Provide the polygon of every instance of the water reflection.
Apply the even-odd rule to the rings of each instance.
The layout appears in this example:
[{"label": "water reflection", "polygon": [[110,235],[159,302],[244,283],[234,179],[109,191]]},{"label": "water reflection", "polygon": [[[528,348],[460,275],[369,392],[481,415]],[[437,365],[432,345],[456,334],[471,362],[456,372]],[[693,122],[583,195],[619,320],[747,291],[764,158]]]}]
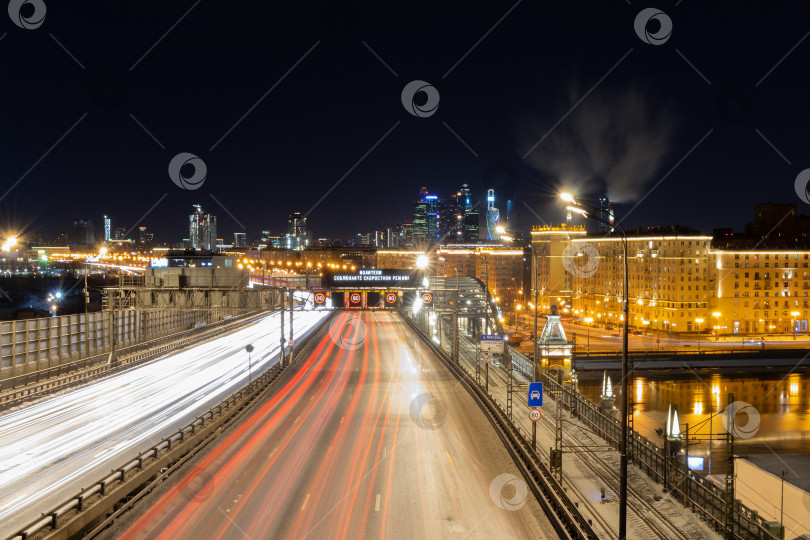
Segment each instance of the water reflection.
[{"label": "water reflection", "polygon": [[[682,432],[689,428],[690,443],[689,454],[706,458],[705,473],[709,471],[709,440],[714,441],[711,447],[711,473],[724,473],[726,446],[725,437],[727,433],[723,421],[723,412],[729,404],[729,394],[733,394],[733,400],[753,405],[751,415],[736,404],[734,420],[737,433],[734,450],[736,454],[755,453],[787,453],[810,452],[810,372],[806,371],[787,374],[766,373],[745,377],[715,373],[650,375],[633,379],[630,386],[635,389],[634,426],[637,431],[658,445],[664,444],[655,429],[664,427],[669,404],[678,405]],[[579,390],[596,403],[601,389],[601,373],[579,373]],[[622,388],[616,387],[613,392],[619,394]]]}]

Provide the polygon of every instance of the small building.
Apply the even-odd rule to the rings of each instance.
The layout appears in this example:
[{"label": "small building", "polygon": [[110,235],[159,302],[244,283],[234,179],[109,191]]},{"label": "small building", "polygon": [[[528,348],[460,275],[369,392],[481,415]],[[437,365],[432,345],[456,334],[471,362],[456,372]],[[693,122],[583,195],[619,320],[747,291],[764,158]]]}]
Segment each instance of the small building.
[{"label": "small building", "polygon": [[735,495],[744,505],[756,511],[774,527],[778,527],[781,519],[787,533],[782,537],[792,539],[805,534],[810,534],[810,477],[807,473],[810,468],[810,454],[759,454],[735,458]]}]

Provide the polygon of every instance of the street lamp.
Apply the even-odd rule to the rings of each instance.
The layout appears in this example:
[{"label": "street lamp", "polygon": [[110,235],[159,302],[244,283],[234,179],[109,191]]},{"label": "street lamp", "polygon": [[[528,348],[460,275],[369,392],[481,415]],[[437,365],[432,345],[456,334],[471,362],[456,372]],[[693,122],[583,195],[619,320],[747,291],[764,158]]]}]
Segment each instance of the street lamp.
[{"label": "street lamp", "polygon": [[10,251],[12,247],[14,247],[17,243],[17,239],[15,236],[11,236],[7,238],[7,240],[0,247],[0,251]]},{"label": "street lamp", "polygon": [[793,318],[792,320],[793,332],[793,340],[796,340],[796,318],[801,314],[797,311],[792,311],[791,314]]},{"label": "street lamp", "polygon": [[589,336],[590,326],[593,321],[593,317],[588,317],[584,319],[584,321],[587,326],[587,345],[586,352],[587,350],[586,356],[589,356]]},{"label": "street lamp", "polygon": [[720,330],[719,319],[722,315],[721,312],[713,312],[712,315],[715,319],[716,340],[714,341],[718,341],[719,339]]},{"label": "street lamp", "polygon": [[598,221],[610,227],[611,232],[617,224],[622,239],[623,257],[623,266],[622,321],[623,325],[622,346],[622,383],[621,412],[622,416],[620,450],[620,508],[618,537],[622,540],[626,538],[627,520],[627,477],[628,461],[627,457],[628,445],[628,417],[629,413],[628,402],[630,369],[628,355],[628,333],[629,311],[628,288],[628,251],[626,231],[622,223],[617,219],[613,218],[612,222],[599,218],[601,210],[596,207],[576,201],[572,194],[565,192],[560,194],[561,199],[568,204],[567,209],[577,213],[588,219]]},{"label": "street lamp", "polygon": [[697,325],[698,342],[697,347],[698,345],[698,351],[700,351],[700,324],[705,320],[701,318],[696,318],[695,321]]}]

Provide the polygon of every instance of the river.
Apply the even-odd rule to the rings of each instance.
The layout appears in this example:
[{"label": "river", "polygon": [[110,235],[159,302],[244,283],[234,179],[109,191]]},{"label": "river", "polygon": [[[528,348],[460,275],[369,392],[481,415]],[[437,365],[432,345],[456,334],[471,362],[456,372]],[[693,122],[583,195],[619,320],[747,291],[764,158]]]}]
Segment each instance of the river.
[{"label": "river", "polygon": [[[637,431],[658,445],[664,444],[662,438],[655,430],[665,426],[669,404],[677,404],[682,433],[689,424],[690,456],[704,457],[704,473],[721,474],[725,471],[726,446],[725,437],[727,432],[724,423],[729,415],[723,413],[729,402],[728,395],[732,392],[736,403],[734,451],[738,455],[761,453],[810,453],[810,369],[802,367],[790,373],[786,370],[776,372],[764,370],[758,373],[724,373],[718,370],[688,371],[679,374],[647,372],[631,381],[630,396],[634,403],[634,426]],[[579,391],[598,404],[601,391],[601,373],[579,373]],[[611,372],[613,384],[618,385],[621,375],[617,372]],[[713,440],[710,462],[709,437]],[[619,396],[619,387],[613,390]]]}]

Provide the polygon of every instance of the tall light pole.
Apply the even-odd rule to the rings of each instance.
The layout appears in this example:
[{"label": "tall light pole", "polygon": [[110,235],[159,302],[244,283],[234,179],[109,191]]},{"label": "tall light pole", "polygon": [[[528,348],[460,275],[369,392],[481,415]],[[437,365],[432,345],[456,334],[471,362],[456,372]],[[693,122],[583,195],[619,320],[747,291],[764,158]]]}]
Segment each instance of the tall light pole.
[{"label": "tall light pole", "polygon": [[698,339],[697,343],[698,353],[700,350],[700,324],[705,321],[701,318],[696,318],[695,321],[697,325],[697,335]]},{"label": "tall light pole", "polygon": [[797,311],[792,311],[791,314],[793,318],[791,323],[793,328],[793,340],[796,340],[796,318],[801,314]]},{"label": "tall light pole", "polygon": [[593,321],[593,317],[588,317],[584,319],[584,321],[587,326],[587,351],[586,356],[589,356],[589,340],[590,326]]},{"label": "tall light pole", "polygon": [[561,193],[560,197],[568,204],[567,209],[584,217],[606,224],[611,230],[615,230],[613,224],[618,225],[622,240],[623,256],[623,303],[622,307],[623,317],[622,356],[622,385],[621,408],[622,421],[621,426],[620,457],[620,493],[619,540],[627,539],[627,491],[628,447],[628,421],[629,411],[628,402],[630,369],[628,355],[628,333],[629,311],[628,288],[628,251],[626,231],[623,225],[619,220],[614,218],[612,223],[599,217],[599,208],[576,201],[571,193]]},{"label": "tall light pole", "polygon": [[715,330],[716,334],[715,337],[716,337],[715,341],[719,341],[721,326],[720,328],[719,319],[722,315],[721,312],[712,312],[712,315],[715,319]]}]

